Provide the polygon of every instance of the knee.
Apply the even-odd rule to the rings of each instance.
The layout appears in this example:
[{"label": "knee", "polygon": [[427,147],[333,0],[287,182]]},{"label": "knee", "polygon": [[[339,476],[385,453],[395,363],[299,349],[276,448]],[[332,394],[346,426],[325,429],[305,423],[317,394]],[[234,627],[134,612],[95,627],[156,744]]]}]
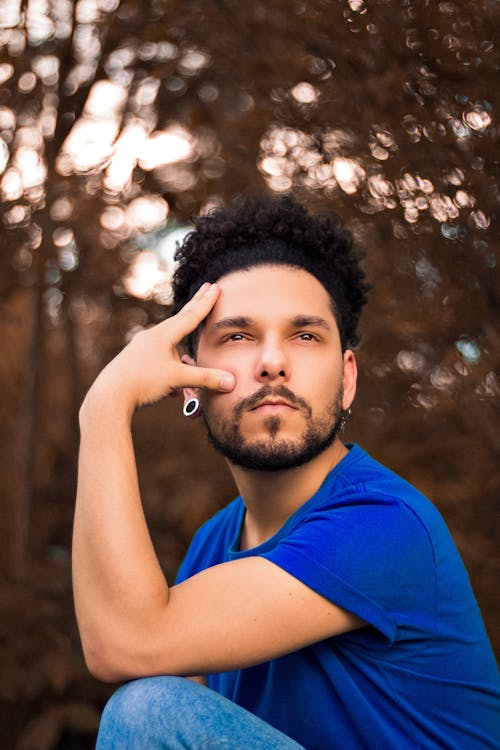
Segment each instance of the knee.
[{"label": "knee", "polygon": [[122,727],[127,724],[136,725],[141,718],[146,716],[150,707],[151,693],[151,687],[149,678],[134,681],[123,685],[114,693],[108,701],[104,709],[101,719],[101,728],[116,725]]},{"label": "knee", "polygon": [[189,699],[189,692],[195,684],[184,678],[163,676],[138,679],[122,686],[112,695],[105,707],[100,722],[97,750],[106,748],[134,747],[133,738],[142,738],[149,737],[167,724],[171,723],[179,714],[179,705]]}]

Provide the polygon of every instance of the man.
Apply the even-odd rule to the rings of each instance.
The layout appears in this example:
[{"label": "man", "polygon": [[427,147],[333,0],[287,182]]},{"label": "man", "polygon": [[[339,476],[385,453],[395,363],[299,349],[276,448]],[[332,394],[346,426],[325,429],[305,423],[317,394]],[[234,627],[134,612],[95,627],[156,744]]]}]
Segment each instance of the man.
[{"label": "man", "polygon": [[[443,521],[434,506],[415,489],[367,456],[358,446],[345,447],[339,435],[355,396],[357,323],[367,290],[350,237],[334,220],[311,216],[290,198],[242,203],[201,218],[178,252],[179,265],[174,280],[174,316],[139,335],[100,373],[81,409],[81,447],[74,543],[74,586],[77,615],[88,667],[98,678],[110,681],[133,680],[115,694],[103,713],[97,749],[134,748],[371,749],[475,750],[500,747],[500,680],[482,620],[461,561]],[[241,495],[198,531],[179,573],[176,586],[168,588],[153,548],[141,505],[130,427],[134,409],[183,389],[186,416],[202,415],[211,441],[225,455]],[[179,357],[177,346],[186,338],[189,353]]]}]

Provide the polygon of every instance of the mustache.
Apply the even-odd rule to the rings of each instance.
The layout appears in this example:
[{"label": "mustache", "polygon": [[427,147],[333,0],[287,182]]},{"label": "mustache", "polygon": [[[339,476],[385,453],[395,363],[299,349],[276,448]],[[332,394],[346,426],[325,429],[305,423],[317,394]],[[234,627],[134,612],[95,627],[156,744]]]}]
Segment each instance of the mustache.
[{"label": "mustache", "polygon": [[250,396],[245,398],[238,402],[235,408],[235,416],[240,417],[243,412],[253,409],[258,405],[260,401],[269,396],[282,398],[292,405],[305,412],[309,417],[312,416],[312,410],[308,403],[302,398],[293,393],[290,389],[283,385],[279,385],[275,387],[268,385],[264,385],[255,393]]}]

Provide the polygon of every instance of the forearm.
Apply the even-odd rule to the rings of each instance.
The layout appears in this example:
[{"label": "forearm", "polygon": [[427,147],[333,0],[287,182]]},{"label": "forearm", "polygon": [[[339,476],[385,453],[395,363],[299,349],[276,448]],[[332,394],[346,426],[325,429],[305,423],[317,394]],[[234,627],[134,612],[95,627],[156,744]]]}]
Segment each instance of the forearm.
[{"label": "forearm", "polygon": [[[135,677],[152,673],[158,668],[157,657],[165,648],[166,621],[172,609],[172,600],[153,547],[142,508],[130,426],[133,413],[137,406],[156,402],[187,387],[227,392],[234,388],[234,376],[227,371],[201,367],[181,361],[177,348],[180,341],[200,324],[212,309],[220,293],[217,285],[204,284],[179,313],[148,330],[138,333],[102,372],[88,393],[80,413],[81,439],[77,500],[74,525],[73,566],[75,607],[87,665],[96,676],[110,680]],[[185,619],[181,618],[172,637],[185,631]]]},{"label": "forearm", "polygon": [[133,410],[103,378],[89,393],[80,413],[81,437],[77,498],[75,514],[73,553],[73,574],[76,612],[84,649],[89,666],[99,672],[99,664],[105,664],[108,648],[134,652],[134,640],[140,638],[145,626],[167,605],[168,589],[152,545],[141,503],[130,425]]}]

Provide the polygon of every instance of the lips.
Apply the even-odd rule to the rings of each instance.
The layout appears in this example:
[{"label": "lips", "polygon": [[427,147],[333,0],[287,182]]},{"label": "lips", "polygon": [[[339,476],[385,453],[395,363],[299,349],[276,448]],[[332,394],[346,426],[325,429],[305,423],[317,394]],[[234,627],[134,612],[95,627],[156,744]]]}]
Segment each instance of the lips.
[{"label": "lips", "polygon": [[273,407],[279,408],[280,407],[284,407],[296,410],[297,407],[293,405],[287,401],[282,399],[272,399],[266,398],[261,401],[254,407],[250,411],[254,411],[262,407],[270,407],[270,409]]},{"label": "lips", "polygon": [[239,420],[244,413],[270,414],[269,415],[282,413],[285,418],[287,414],[294,412],[300,413],[307,418],[311,418],[312,414],[310,405],[302,398],[283,385],[272,388],[268,385],[265,385],[256,392],[250,396],[242,399],[235,407],[235,415]]}]

